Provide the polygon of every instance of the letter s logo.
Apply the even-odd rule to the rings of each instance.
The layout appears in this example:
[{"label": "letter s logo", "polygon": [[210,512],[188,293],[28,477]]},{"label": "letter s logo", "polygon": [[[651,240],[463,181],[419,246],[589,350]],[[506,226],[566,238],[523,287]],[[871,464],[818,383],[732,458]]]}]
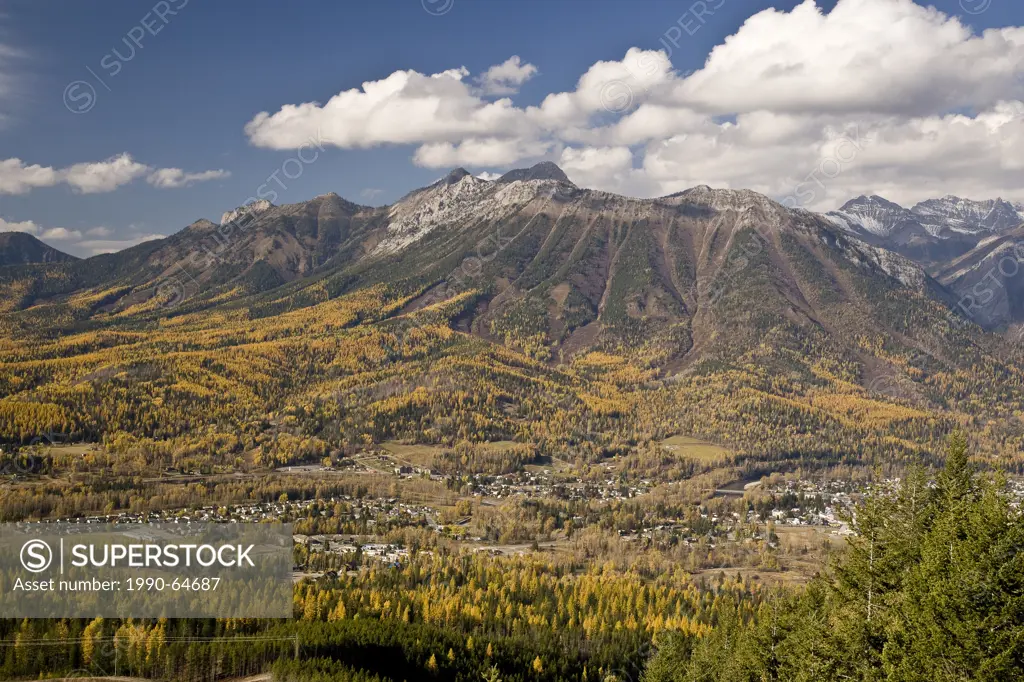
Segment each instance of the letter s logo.
[{"label": "letter s logo", "polygon": [[20,556],[22,563],[25,569],[33,573],[38,573],[48,569],[53,559],[52,551],[48,544],[41,540],[30,540],[23,545]]}]

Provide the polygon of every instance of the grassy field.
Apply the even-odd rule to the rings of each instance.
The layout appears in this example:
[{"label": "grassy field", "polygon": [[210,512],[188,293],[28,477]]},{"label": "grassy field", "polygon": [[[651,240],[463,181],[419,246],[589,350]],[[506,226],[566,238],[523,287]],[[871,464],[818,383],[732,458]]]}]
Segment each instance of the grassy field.
[{"label": "grassy field", "polygon": [[[395,441],[388,441],[381,444],[380,448],[388,452],[397,463],[423,467],[429,467],[434,463],[435,459],[445,449],[439,446],[420,444],[406,444]],[[479,443],[478,447],[488,450],[498,450],[518,445],[512,441],[497,441],[486,443]]]},{"label": "grassy field", "polygon": [[683,435],[674,435],[661,442],[661,447],[681,456],[704,462],[716,462],[726,460],[731,454],[729,450],[709,442]]},{"label": "grassy field", "polygon": [[436,457],[444,450],[440,447],[420,444],[405,444],[392,441],[384,442],[380,447],[385,450],[400,464],[428,468],[432,466]]},{"label": "grassy field", "polygon": [[40,446],[43,454],[50,456],[74,456],[79,457],[89,452],[97,452],[101,450],[101,445],[90,443],[79,443],[77,444],[44,444]]}]

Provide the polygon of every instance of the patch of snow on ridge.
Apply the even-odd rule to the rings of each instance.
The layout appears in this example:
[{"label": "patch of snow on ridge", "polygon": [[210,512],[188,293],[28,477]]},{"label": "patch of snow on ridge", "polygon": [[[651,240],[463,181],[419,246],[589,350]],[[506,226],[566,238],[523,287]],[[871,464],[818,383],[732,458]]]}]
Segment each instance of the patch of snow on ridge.
[{"label": "patch of snow on ridge", "polygon": [[878,236],[887,236],[892,233],[892,228],[884,224],[879,220],[873,216],[868,215],[860,216],[860,225],[865,231]]},{"label": "patch of snow on ridge", "polygon": [[559,183],[549,180],[516,181],[504,184],[484,180],[467,174],[451,184],[438,183],[411,195],[391,208],[386,237],[372,250],[371,255],[381,255],[395,253],[421,240],[440,226],[467,224],[484,220],[495,220],[510,215],[535,198],[542,195],[553,198],[565,189]]},{"label": "patch of snow on ridge", "polygon": [[854,228],[854,224],[849,217],[841,212],[837,211],[819,215],[837,227],[852,234],[856,234],[856,230]]},{"label": "patch of snow on ridge", "polygon": [[[851,239],[837,239],[835,246],[841,255],[859,268],[864,268],[873,265],[890,277],[897,279],[904,286],[919,289],[923,286],[926,278],[924,271],[912,261],[907,258],[887,249],[871,245],[853,234]],[[829,243],[822,238],[823,243]]]},{"label": "patch of snow on ridge", "polygon": [[942,234],[944,227],[944,225],[940,223],[926,222],[921,222],[922,226],[924,229],[931,237],[941,239],[949,239],[948,235]]},{"label": "patch of snow on ridge", "polygon": [[861,249],[866,256],[888,275],[897,279],[907,287],[921,287],[925,280],[925,273],[909,259],[885,249],[863,244]]},{"label": "patch of snow on ridge", "polygon": [[881,237],[885,237],[890,235],[892,231],[892,227],[885,225],[882,221],[871,215],[857,215],[838,210],[823,215],[837,226],[849,232],[856,234],[858,227],[865,232]]},{"label": "patch of snow on ridge", "polygon": [[857,228],[863,231],[879,237],[888,237],[892,232],[892,227],[885,225],[882,221],[871,215],[858,215],[839,210],[824,214],[825,218],[829,219],[832,223],[849,232],[855,234],[858,232]]}]

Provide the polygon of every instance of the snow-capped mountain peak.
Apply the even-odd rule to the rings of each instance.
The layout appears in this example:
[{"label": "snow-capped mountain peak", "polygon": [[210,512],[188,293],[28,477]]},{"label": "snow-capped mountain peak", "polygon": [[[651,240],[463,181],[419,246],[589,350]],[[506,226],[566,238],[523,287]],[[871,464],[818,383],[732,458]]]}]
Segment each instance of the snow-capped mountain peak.
[{"label": "snow-capped mountain peak", "polygon": [[863,195],[845,203],[839,210],[828,213],[825,217],[842,229],[854,234],[865,233],[881,238],[889,238],[899,233],[920,229],[920,225],[912,213],[904,207],[876,195],[867,196]]},{"label": "snow-capped mountain peak", "polygon": [[859,196],[846,203],[839,210],[826,213],[825,217],[838,227],[870,243],[902,254],[926,266],[958,256],[976,247],[981,241],[994,235],[1001,235],[1017,228],[1024,220],[1024,205],[1011,203],[999,198],[991,200],[977,201],[950,195],[920,202],[909,209],[878,196]]},{"label": "snow-capped mountain peak", "polygon": [[1022,221],[1022,214],[1016,207],[1000,198],[983,201],[975,201],[950,195],[939,199],[930,199],[919,203],[911,209],[931,235],[940,236],[949,231],[972,235],[998,233],[1017,227]]}]

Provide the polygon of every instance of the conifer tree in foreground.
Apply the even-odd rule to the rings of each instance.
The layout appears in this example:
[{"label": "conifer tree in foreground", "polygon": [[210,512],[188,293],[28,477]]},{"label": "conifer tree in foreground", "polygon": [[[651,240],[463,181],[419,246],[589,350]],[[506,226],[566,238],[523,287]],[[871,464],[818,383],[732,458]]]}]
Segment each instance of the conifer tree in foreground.
[{"label": "conifer tree in foreground", "polygon": [[698,639],[679,634],[660,637],[659,650],[646,669],[645,682],[754,681],[820,682],[846,680],[909,682],[998,681],[1024,679],[1024,520],[1005,495],[1005,481],[998,475],[978,475],[971,466],[965,437],[957,435],[950,440],[946,464],[933,486],[924,470],[911,471],[894,494],[874,493],[857,509],[848,548],[800,594],[791,597],[781,593],[765,600],[752,624],[725,617],[708,636]]}]

